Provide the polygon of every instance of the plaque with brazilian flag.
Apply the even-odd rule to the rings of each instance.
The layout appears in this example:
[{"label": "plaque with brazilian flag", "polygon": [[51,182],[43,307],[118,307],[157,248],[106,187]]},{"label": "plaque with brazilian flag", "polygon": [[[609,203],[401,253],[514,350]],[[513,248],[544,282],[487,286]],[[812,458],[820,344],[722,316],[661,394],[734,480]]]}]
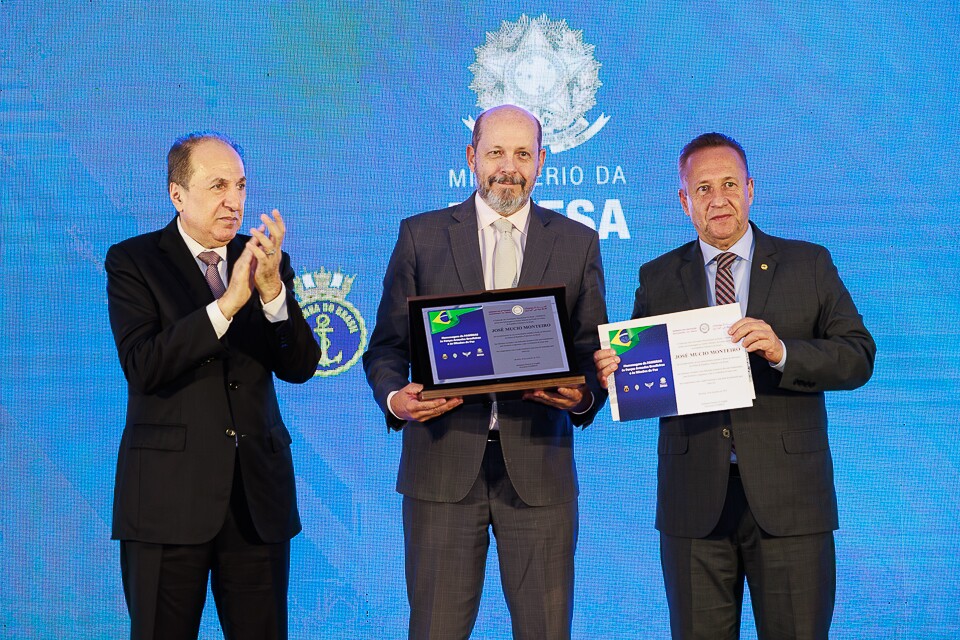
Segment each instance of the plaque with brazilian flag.
[{"label": "plaque with brazilian flag", "polygon": [[430,329],[430,338],[437,379],[442,381],[492,375],[494,370],[482,306],[467,306],[428,311],[427,313]]},{"label": "plaque with brazilian flag", "polygon": [[565,305],[565,288],[561,286],[504,289],[439,296],[408,297],[408,312],[410,327],[411,380],[424,385],[419,397],[426,399],[460,396],[478,401],[496,395],[497,399],[520,398],[525,390],[576,386],[585,382],[584,374],[572,369],[576,362],[573,354],[570,325]]}]

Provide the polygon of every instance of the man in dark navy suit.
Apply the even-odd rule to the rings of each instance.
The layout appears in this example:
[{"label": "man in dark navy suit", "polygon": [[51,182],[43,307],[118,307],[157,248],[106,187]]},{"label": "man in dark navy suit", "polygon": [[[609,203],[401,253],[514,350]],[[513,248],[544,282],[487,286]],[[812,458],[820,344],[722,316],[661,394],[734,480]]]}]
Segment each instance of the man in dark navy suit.
[{"label": "man in dark navy suit", "polygon": [[[768,236],[748,220],[755,188],[742,147],[730,137],[710,132],[686,144],[679,157],[680,201],[699,238],[640,267],[633,317],[637,318],[737,302],[745,316],[730,328],[731,340],[741,341],[749,354],[756,399],[751,408],[661,418],[658,448],[658,496],[656,525],[661,534],[661,558],[674,639],[728,640],[739,637],[744,580],[748,582],[760,639],[826,639],[831,625],[835,593],[835,556],[833,532],[839,525],[823,392],[856,388],[866,383],[872,373],[876,346],[824,246]],[[604,383],[620,361],[611,349],[595,353],[598,377]]]},{"label": "man in dark navy suit", "polygon": [[127,417],[119,452],[114,499],[113,538],[120,540],[122,578],[131,620],[131,638],[165,640],[197,637],[209,575],[224,635],[230,639],[286,638],[290,539],[300,531],[289,435],[279,411],[273,378],[302,383],[314,376],[320,351],[292,293],[293,272],[288,255],[281,250],[286,228],[279,212],[261,216],[262,225],[241,237],[247,181],[239,147],[218,133],[198,133],[179,138],[168,154],[168,191],[178,216],[164,228],[111,246],[106,257],[109,315],[121,365],[128,384]]}]

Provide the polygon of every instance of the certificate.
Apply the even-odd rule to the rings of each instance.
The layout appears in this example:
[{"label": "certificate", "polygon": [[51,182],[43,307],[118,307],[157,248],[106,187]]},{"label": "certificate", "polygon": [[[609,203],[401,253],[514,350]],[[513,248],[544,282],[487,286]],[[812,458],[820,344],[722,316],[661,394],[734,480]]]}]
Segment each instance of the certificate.
[{"label": "certificate", "polygon": [[743,316],[738,303],[729,304],[603,325],[599,327],[601,347],[614,349],[620,358],[618,368],[607,380],[613,420],[622,421],[751,407],[755,396],[747,351],[738,343],[733,343],[727,329]]},{"label": "certificate", "polygon": [[416,297],[408,299],[413,381],[423,384],[422,399],[474,395],[570,386],[584,383],[586,378],[571,369],[575,361],[572,350],[564,287],[506,289],[449,296]]}]

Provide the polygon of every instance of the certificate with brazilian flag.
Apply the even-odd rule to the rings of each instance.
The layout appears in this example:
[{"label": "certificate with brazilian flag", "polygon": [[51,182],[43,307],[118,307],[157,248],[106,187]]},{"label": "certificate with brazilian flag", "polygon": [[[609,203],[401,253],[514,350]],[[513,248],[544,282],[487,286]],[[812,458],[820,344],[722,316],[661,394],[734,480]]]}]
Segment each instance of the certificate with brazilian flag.
[{"label": "certificate with brazilian flag", "polygon": [[599,327],[601,347],[615,351],[620,360],[618,368],[607,380],[611,410],[614,420],[623,421],[687,414],[751,406],[755,396],[747,353],[740,344],[732,342],[726,330],[743,315],[738,304],[731,304],[603,325]]}]

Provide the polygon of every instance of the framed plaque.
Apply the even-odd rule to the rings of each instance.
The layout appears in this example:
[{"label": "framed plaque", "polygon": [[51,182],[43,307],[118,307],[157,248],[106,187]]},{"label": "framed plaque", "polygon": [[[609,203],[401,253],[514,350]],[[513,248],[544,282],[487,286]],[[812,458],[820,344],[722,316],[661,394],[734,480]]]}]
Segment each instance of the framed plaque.
[{"label": "framed plaque", "polygon": [[447,296],[432,296],[407,298],[410,325],[412,380],[423,385],[421,399],[477,395],[574,386],[585,382],[585,377],[574,370],[575,362],[568,316],[565,304],[565,286],[505,289]]}]

